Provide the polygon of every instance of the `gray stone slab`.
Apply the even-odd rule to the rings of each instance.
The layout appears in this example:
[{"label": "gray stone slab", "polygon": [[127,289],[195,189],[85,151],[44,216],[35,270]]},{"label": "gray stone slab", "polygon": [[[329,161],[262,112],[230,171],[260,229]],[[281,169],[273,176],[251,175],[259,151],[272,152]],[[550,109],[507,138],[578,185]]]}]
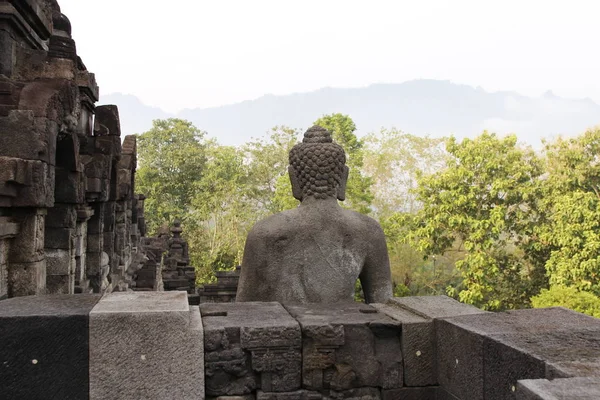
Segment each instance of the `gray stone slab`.
[{"label": "gray stone slab", "polygon": [[528,309],[494,313],[484,313],[462,316],[457,316],[446,319],[456,325],[484,335],[508,333],[546,332],[564,329],[568,330],[585,328],[594,329],[600,329],[600,319],[595,318],[561,307],[553,307],[542,309]]},{"label": "gray stone slab", "polygon": [[70,275],[48,275],[46,279],[46,292],[49,294],[74,294],[75,286],[75,282],[74,275],[72,274]]},{"label": "gray stone slab", "polygon": [[201,304],[200,309],[203,316],[205,334],[206,388],[208,396],[226,396],[250,394],[259,387],[266,392],[291,392],[300,389],[301,381],[301,333],[299,325],[280,304],[275,302],[265,303],[245,302],[247,303],[223,303]]},{"label": "gray stone slab", "polygon": [[585,400],[595,400],[600,399],[600,378],[569,378],[567,379],[556,379],[550,381],[545,379],[533,380],[523,380],[519,381],[516,393],[516,400],[568,400],[572,399]]},{"label": "gray stone slab", "polygon": [[[292,392],[284,392],[280,393],[257,391],[257,400],[382,400],[381,391],[377,388],[363,387],[342,391],[326,390],[319,392],[304,390],[300,390]],[[404,400],[404,397],[398,399]]]},{"label": "gray stone slab", "polygon": [[58,204],[58,201],[53,208],[49,210],[46,219],[46,228],[73,228],[76,226],[77,216],[77,211],[75,205],[69,204]]},{"label": "gray stone slab", "polygon": [[258,400],[322,400],[323,398],[322,394],[315,392],[308,391],[304,390],[300,390],[292,392],[283,392],[279,393],[269,392],[265,392],[258,390],[256,398]]},{"label": "gray stone slab", "polygon": [[434,319],[439,318],[452,317],[462,315],[480,314],[486,312],[471,305],[461,303],[447,296],[414,296],[412,297],[396,297],[388,300],[388,304],[404,308],[426,318]]},{"label": "gray stone slab", "polygon": [[[505,338],[511,336],[510,334],[504,337],[493,336],[492,338],[484,337],[484,369],[483,374],[485,399],[514,399],[518,379],[528,379],[541,378],[545,376],[546,367],[543,360],[517,348],[508,343],[503,343]],[[528,338],[532,338],[537,335],[528,333],[522,335]]]},{"label": "gray stone slab", "polygon": [[439,387],[440,388],[437,388],[435,400],[463,400],[465,399],[460,399],[441,387]]},{"label": "gray stone slab", "polygon": [[160,312],[185,312],[189,311],[189,307],[187,303],[187,293],[182,291],[173,291],[169,292],[134,292],[112,293],[104,296],[92,312],[96,313],[116,313],[123,312],[127,313]]},{"label": "gray stone slab", "polygon": [[106,294],[90,314],[90,399],[199,399],[204,398],[204,373],[203,328],[198,307],[188,306],[186,292],[128,292]]},{"label": "gray stone slab", "polygon": [[[29,263],[9,263],[7,267],[8,271],[7,282],[8,280],[9,296],[12,297],[38,295],[46,294],[46,260],[44,259],[40,261]],[[14,242],[11,246],[14,246]]]},{"label": "gray stone slab", "polygon": [[323,400],[381,400],[381,392],[379,388],[369,387],[361,387],[359,388],[355,388],[342,391],[335,391],[331,390],[323,396]]},{"label": "gray stone slab", "polygon": [[545,367],[543,371],[535,376],[524,376],[519,379],[545,378],[549,379],[575,377],[600,377],[600,329],[580,329],[574,325],[572,329],[533,333],[523,333],[499,335],[492,336],[497,341],[503,343],[505,347],[510,347],[532,358],[539,360]]},{"label": "gray stone slab", "polygon": [[521,310],[498,313],[475,314],[442,319],[436,321],[436,330],[438,354],[438,378],[441,385],[461,398],[481,398],[484,392],[487,399],[513,399],[517,380],[524,379],[563,377],[582,375],[589,375],[600,367],[600,320],[562,308],[548,308],[550,309]]},{"label": "gray stone slab", "polygon": [[435,334],[433,320],[425,318],[403,308],[399,307],[393,303],[386,304],[370,304],[376,309],[393,319],[401,323],[401,336],[402,350],[404,362],[404,385],[414,387],[437,385],[437,381],[435,349]]},{"label": "gray stone slab", "polygon": [[256,396],[253,394],[248,394],[250,395],[234,396],[228,396],[208,397],[205,399],[209,400],[255,400]]},{"label": "gray stone slab", "polygon": [[33,296],[8,299],[0,302],[0,397],[6,399],[71,399],[75,400],[88,399],[89,381],[88,373],[89,365],[89,313],[100,299],[100,295],[81,295],[77,296],[59,295],[57,296]]},{"label": "gray stone slab", "polygon": [[405,368],[404,373],[406,386],[429,386],[438,384],[436,356],[436,344],[434,319],[465,315],[486,314],[486,312],[469,305],[464,304],[446,296],[418,296],[408,297],[392,298],[385,304],[374,306],[396,320],[402,323],[402,346]]},{"label": "gray stone slab", "polygon": [[407,387],[398,389],[384,390],[382,392],[382,400],[436,400],[437,398],[438,387]]},{"label": "gray stone slab", "polygon": [[484,336],[453,324],[445,320],[435,320],[438,382],[441,386],[459,398],[476,400],[484,398],[483,380]]},{"label": "gray stone slab", "polygon": [[368,305],[357,303],[330,304],[284,305],[291,315],[295,317],[302,327],[303,345],[303,387],[312,390],[321,390],[325,388],[341,391],[364,387],[378,387],[386,389],[403,387],[403,362],[400,339],[401,324]]}]

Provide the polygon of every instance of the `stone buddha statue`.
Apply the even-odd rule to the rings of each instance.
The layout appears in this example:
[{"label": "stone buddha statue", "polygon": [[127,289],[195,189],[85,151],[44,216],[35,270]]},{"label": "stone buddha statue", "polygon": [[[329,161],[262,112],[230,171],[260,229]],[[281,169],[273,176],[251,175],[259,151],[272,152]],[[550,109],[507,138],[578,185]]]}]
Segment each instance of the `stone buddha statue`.
[{"label": "stone buddha statue", "polygon": [[302,202],[297,208],[276,214],[256,223],[248,235],[244,252],[236,301],[275,301],[287,303],[328,303],[353,301],[356,280],[360,279],[367,303],[384,302],[392,295],[391,275],[385,237],[379,224],[367,216],[342,208],[337,202],[345,200],[345,191],[349,170],[346,164],[346,157],[342,147],[333,142],[330,131],[315,125],[305,133],[303,141],[292,148],[289,155],[289,172],[294,197]]}]

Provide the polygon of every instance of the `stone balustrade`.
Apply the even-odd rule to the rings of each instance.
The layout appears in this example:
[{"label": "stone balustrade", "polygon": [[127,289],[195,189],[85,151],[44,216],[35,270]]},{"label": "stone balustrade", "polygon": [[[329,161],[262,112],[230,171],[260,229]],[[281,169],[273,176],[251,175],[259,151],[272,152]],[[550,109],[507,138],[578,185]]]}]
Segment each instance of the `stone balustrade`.
[{"label": "stone balustrade", "polygon": [[395,298],[384,304],[283,305],[278,303],[204,303],[199,306],[190,306],[184,291],[21,297],[3,301],[0,311],[0,393],[7,399],[59,398],[64,399],[165,399],[274,400],[378,399],[389,400],[568,399],[573,398],[596,399],[600,390],[600,320],[562,308],[524,310],[496,313],[485,312],[443,296]]}]

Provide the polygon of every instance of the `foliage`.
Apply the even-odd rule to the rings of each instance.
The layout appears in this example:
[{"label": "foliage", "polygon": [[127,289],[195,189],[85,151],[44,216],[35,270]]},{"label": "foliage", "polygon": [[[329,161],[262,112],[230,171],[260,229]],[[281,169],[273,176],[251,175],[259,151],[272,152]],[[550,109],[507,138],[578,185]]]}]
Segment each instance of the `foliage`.
[{"label": "foliage", "polygon": [[596,296],[592,293],[579,291],[574,287],[553,285],[548,289],[543,289],[538,296],[534,296],[531,300],[534,308],[540,308],[557,306],[561,306],[583,313],[600,318],[600,297]]},{"label": "foliage", "polygon": [[206,154],[206,144],[204,140],[205,133],[193,126],[190,122],[178,119],[153,120],[153,127],[148,131],[138,136],[138,168],[136,176],[136,190],[148,197],[145,203],[147,225],[150,234],[154,234],[160,226],[171,222],[176,218],[182,218],[186,216],[194,194],[193,187],[201,180],[205,170]]},{"label": "foliage", "polygon": [[373,181],[372,189],[374,196],[373,205],[375,214],[381,218],[387,217],[396,212],[415,212],[421,207],[416,199],[414,191],[417,185],[417,179],[420,174],[431,174],[440,170],[444,167],[447,154],[443,145],[446,138],[437,138],[421,137],[405,133],[399,130],[393,129],[382,129],[377,133],[371,133],[364,138],[364,171]]},{"label": "foliage", "polygon": [[552,285],[572,286],[581,291],[588,291],[600,297],[600,127],[589,131],[579,137],[567,140],[559,139],[546,147],[548,175],[542,183],[544,190],[543,202],[547,215],[547,222],[540,230],[541,240],[551,246],[551,254],[546,264],[548,276]]},{"label": "foliage", "polygon": [[407,285],[401,283],[401,284],[394,285],[393,292],[393,296],[396,297],[402,297],[411,296],[411,292],[410,288],[406,286]]},{"label": "foliage", "polygon": [[515,135],[504,138],[485,132],[475,139],[465,139],[460,143],[451,137],[447,142],[447,151],[452,157],[447,162],[447,167],[438,174],[421,176],[416,192],[418,201],[423,204],[423,208],[417,212],[411,232],[412,240],[426,256],[442,255],[455,246],[464,253],[463,258],[456,261],[456,268],[462,273],[463,285],[462,290],[450,289],[449,294],[457,294],[461,301],[494,310],[527,306],[530,297],[538,292],[544,283],[539,281],[540,273],[535,271],[535,266],[528,262],[519,246],[521,241],[519,237],[535,219],[531,203],[536,191],[536,180],[542,173],[541,163],[532,150],[519,147]]},{"label": "foliage", "polygon": [[193,264],[202,272],[198,275],[202,279],[208,279],[216,270],[229,269],[240,263],[245,238],[255,215],[253,207],[247,196],[247,187],[248,183],[247,170],[242,152],[235,147],[219,146],[214,141],[207,149],[207,159],[203,178],[195,184],[191,208],[185,230],[191,250]]},{"label": "foliage", "polygon": [[282,210],[296,207],[299,203],[293,198],[288,174],[289,152],[294,145],[300,140],[301,134],[299,130],[283,126],[273,128],[267,137],[255,140],[244,145],[243,149],[248,167],[248,183],[249,197],[257,201],[257,207],[271,214]]},{"label": "foliage", "polygon": [[363,289],[362,290],[362,285],[360,279],[357,279],[355,283],[354,301],[364,303],[365,301]]},{"label": "foliage", "polygon": [[369,134],[364,139],[364,171],[373,180],[373,213],[379,220],[385,232],[395,290],[398,295],[432,295],[444,293],[447,285],[457,285],[457,274],[452,261],[449,257],[438,257],[434,259],[424,260],[424,253],[406,241],[413,215],[420,207],[414,192],[417,185],[417,179],[420,174],[436,172],[444,166],[447,155],[443,146],[445,139],[414,136],[393,128]]}]

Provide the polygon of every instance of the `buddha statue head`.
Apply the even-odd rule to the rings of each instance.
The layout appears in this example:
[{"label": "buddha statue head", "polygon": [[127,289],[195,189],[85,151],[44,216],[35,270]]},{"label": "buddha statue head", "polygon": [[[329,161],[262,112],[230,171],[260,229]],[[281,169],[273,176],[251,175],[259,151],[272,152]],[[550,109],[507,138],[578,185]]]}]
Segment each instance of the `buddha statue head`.
[{"label": "buddha statue head", "polygon": [[308,198],[321,199],[336,198],[341,201],[345,200],[346,183],[349,171],[346,162],[345,152],[341,146],[333,142],[331,133],[320,126],[313,126],[304,135],[303,141],[294,146],[289,154],[289,165],[288,169],[292,186],[292,193],[295,198],[302,201]]}]

